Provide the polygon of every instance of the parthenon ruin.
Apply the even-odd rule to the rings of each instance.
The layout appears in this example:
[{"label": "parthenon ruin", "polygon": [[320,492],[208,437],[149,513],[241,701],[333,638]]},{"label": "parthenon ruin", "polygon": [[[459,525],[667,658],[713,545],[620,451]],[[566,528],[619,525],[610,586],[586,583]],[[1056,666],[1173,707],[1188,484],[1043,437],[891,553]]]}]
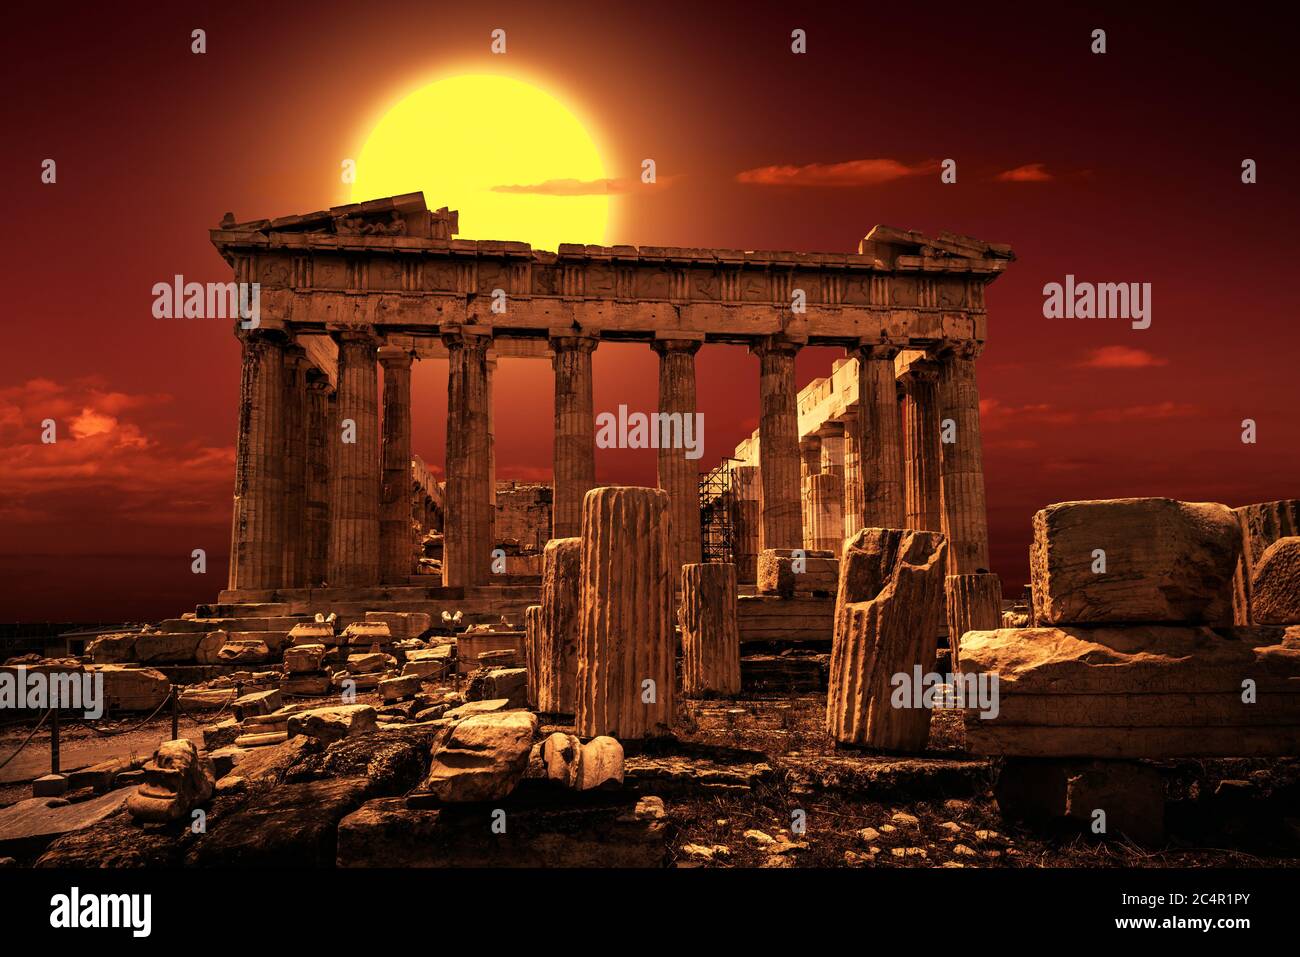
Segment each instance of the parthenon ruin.
[{"label": "parthenon ruin", "polygon": [[[311,594],[338,600],[346,589],[419,587],[403,482],[411,455],[410,371],[413,359],[446,358],[449,364],[443,585],[481,589],[492,582],[494,467],[491,394],[495,356],[550,356],[555,371],[553,539],[577,535],[582,496],[595,485],[592,354],[602,340],[648,343],[660,357],[660,411],[695,412],[695,354],[704,343],[743,345],[759,356],[760,430],[737,450],[759,503],[756,550],[835,546],[861,526],[904,527],[942,531],[952,540],[949,573],[970,575],[988,569],[975,364],[987,331],[984,289],[1015,258],[1008,247],[944,233],[936,238],[883,226],[873,228],[853,255],[682,248],[561,245],[557,253],[535,251],[524,243],[458,240],[456,212],[429,209],[418,192],[300,216],[237,222],[229,214],[210,236],[240,282],[260,284],[257,324],[242,323],[243,364],[229,586],[222,603],[258,602]],[[659,484],[669,494],[674,567],[700,561],[698,474],[676,449],[659,450]],[[838,365],[821,402],[801,409],[795,392],[794,355],[805,345],[842,346],[852,359]],[[804,513],[801,457],[812,506]],[[826,516],[839,513],[842,530],[826,528]],[[941,443],[941,424],[954,440]]]}]

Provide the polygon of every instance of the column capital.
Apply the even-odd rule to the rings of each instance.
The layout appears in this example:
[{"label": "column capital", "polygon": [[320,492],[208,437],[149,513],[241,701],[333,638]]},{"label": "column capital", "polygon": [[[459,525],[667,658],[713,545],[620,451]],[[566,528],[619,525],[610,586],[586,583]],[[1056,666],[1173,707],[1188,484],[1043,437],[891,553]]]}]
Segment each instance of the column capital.
[{"label": "column capital", "polygon": [[793,356],[808,342],[806,336],[800,336],[782,333],[773,335],[765,336],[750,343],[750,351],[757,355],[773,354]]},{"label": "column capital", "polygon": [[599,334],[570,329],[550,329],[548,333],[548,342],[552,350],[578,350],[590,353],[595,350],[599,343]]},{"label": "column capital", "polygon": [[236,329],[236,338],[243,343],[263,343],[273,345],[286,345],[290,340],[286,332],[282,329],[260,326],[247,329],[240,327]]},{"label": "column capital", "polygon": [[470,347],[485,352],[491,347],[493,340],[493,333],[491,327],[471,325],[455,325],[449,324],[441,327],[440,336],[445,346],[450,349]]},{"label": "column capital", "polygon": [[661,356],[670,353],[693,355],[697,353],[703,342],[702,335],[699,339],[687,338],[661,338],[657,336],[651,344],[652,349]]},{"label": "column capital", "polygon": [[917,383],[937,383],[940,371],[940,364],[936,361],[929,359],[919,359],[914,361],[898,376],[898,380],[905,388]]},{"label": "column capital", "polygon": [[936,356],[941,359],[955,358],[973,361],[981,356],[985,343],[978,340],[944,340],[935,350]]},{"label": "column capital", "polygon": [[413,351],[403,347],[391,345],[384,345],[379,348],[377,357],[378,361],[385,369],[392,368],[398,369],[405,368],[409,369],[415,356]]},{"label": "column capital", "polygon": [[862,359],[891,360],[906,348],[906,340],[883,338],[878,340],[865,338],[859,340],[856,346],[847,351],[855,353],[857,358]]},{"label": "column capital", "polygon": [[333,341],[338,345],[349,344],[360,344],[370,346],[377,349],[380,344],[381,340],[373,327],[365,326],[345,326],[326,329]]}]

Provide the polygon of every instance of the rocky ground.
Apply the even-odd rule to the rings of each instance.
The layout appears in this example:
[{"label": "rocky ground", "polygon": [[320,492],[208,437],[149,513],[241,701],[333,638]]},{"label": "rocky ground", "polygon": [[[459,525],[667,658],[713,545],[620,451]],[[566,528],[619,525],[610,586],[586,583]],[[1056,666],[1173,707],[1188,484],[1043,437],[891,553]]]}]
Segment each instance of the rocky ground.
[{"label": "rocky ground", "polygon": [[[309,865],[622,864],[700,867],[1027,867],[1300,866],[1300,761],[1168,761],[1158,764],[1167,786],[1169,839],[1162,848],[1141,848],[1120,837],[1098,840],[1004,821],[992,796],[997,764],[966,755],[957,712],[935,712],[931,748],[924,757],[873,755],[836,748],[822,730],[823,696],[810,694],[690,702],[675,741],[625,742],[624,784],[586,792],[558,789],[532,766],[513,794],[498,803],[512,822],[508,837],[489,838],[479,805],[410,810],[404,800],[428,774],[434,727],[425,722],[397,722],[331,744],[301,736],[256,751],[238,767],[240,781],[218,787],[201,834],[182,827],[140,827],[119,806],[88,828],[0,851],[20,865],[209,866],[273,863]],[[157,718],[146,727],[110,739],[73,726],[64,736],[65,768],[152,749],[170,733],[170,718]],[[10,764],[0,803],[11,804],[31,793]],[[48,738],[42,729],[20,760],[41,759],[38,774],[47,768]],[[11,725],[0,733],[0,754],[9,754],[30,729]],[[542,722],[536,740],[572,727]],[[182,733],[199,738],[197,723],[182,718]],[[74,802],[106,799],[88,793],[67,796]],[[374,695],[360,695],[358,702],[379,705]]]}]

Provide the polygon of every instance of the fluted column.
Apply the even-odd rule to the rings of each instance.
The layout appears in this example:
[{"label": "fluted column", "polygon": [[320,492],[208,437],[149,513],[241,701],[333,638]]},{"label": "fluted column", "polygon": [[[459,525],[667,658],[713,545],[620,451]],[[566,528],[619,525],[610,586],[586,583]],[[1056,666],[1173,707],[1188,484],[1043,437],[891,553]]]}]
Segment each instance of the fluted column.
[{"label": "fluted column", "polygon": [[862,432],[860,407],[850,407],[844,415],[843,476],[844,489],[843,512],[843,536],[845,540],[852,538],[862,526],[862,522],[865,511],[861,464],[861,450]]},{"label": "fluted column", "polygon": [[740,657],[737,616],[737,581],[735,564],[716,563],[690,564],[682,568],[682,597],[680,615],[682,642],[683,691],[686,696],[699,697],[712,695],[737,696],[741,689]]},{"label": "fluted column", "polygon": [[801,523],[804,549],[814,549],[819,547],[813,544],[814,532],[811,511],[812,497],[811,478],[820,474],[821,464],[821,439],[816,436],[804,437],[799,442],[800,461]]},{"label": "fluted column", "polygon": [[292,344],[285,349],[284,374],[285,399],[284,406],[284,467],[283,552],[282,585],[289,588],[307,585],[307,565],[305,528],[307,492],[307,432],[306,427],[307,405],[307,372],[312,367],[301,347]]},{"label": "fluted column", "polygon": [[283,573],[283,462],[284,342],[274,333],[255,331],[240,334],[243,349],[232,524],[232,540],[228,582],[231,589],[274,589],[281,585]]},{"label": "fluted column", "polygon": [[658,339],[652,345],[660,357],[658,412],[678,418],[666,420],[669,426],[661,430],[657,459],[657,486],[669,493],[670,574],[675,587],[680,586],[680,570],[684,565],[698,563],[702,559],[698,459],[687,458],[685,438],[688,429],[693,443],[702,441],[703,436],[697,433],[695,421],[696,403],[695,355],[702,341],[686,339]]},{"label": "fluted column", "polygon": [[740,583],[753,584],[757,579],[757,560],[760,547],[760,528],[758,468],[751,465],[738,465],[731,469],[732,502],[733,550],[738,579]]},{"label": "fluted column", "polygon": [[491,518],[488,425],[487,353],[491,343],[490,331],[465,326],[443,332],[443,339],[449,354],[447,447],[443,581],[448,586],[478,585],[487,583],[491,562]]},{"label": "fluted column", "polygon": [[799,345],[783,337],[771,336],[750,347],[760,357],[760,463],[761,549],[802,548],[800,467],[795,358]]},{"label": "fluted column", "polygon": [[328,439],[335,447],[330,483],[330,527],[328,581],[329,586],[365,586],[379,583],[380,440],[378,407],[377,340],[370,331],[337,332],[338,358],[335,418]]},{"label": "fluted column", "polygon": [[860,527],[900,528],[908,526],[903,468],[903,440],[893,362],[898,350],[892,345],[870,344],[858,348],[860,409],[859,424],[859,449],[863,491]]},{"label": "fluted column", "polygon": [[621,740],[662,735],[671,729],[675,713],[673,586],[669,575],[668,496],[663,490],[631,487],[600,487],[585,495],[581,530],[579,632],[575,703],[575,729],[580,736],[611,735]]},{"label": "fluted column", "polygon": [[940,477],[940,419],[937,389],[938,365],[928,360],[916,360],[901,378],[905,392],[905,434],[906,528],[943,532]]},{"label": "fluted column", "polygon": [[552,538],[576,537],[580,531],[582,502],[586,492],[595,486],[595,433],[592,388],[592,355],[599,341],[592,336],[558,335],[550,338],[555,376]]},{"label": "fluted column", "polygon": [[845,427],[839,422],[827,422],[818,433],[821,440],[821,452],[820,471],[824,474],[832,474],[844,477],[844,467]]},{"label": "fluted column", "polygon": [[306,471],[304,521],[305,556],[303,583],[310,586],[318,585],[327,578],[329,541],[329,495],[330,449],[335,421],[333,391],[327,374],[313,367],[308,370],[306,377],[307,394],[305,424],[306,442]]},{"label": "fluted column", "polygon": [[489,489],[489,497],[493,530],[492,537],[495,546],[496,474],[494,400],[494,383],[498,365],[498,357],[494,351],[489,350],[487,354],[487,405],[488,427]]},{"label": "fluted column", "polygon": [[383,583],[402,584],[414,573],[415,547],[411,516],[411,386],[412,352],[398,347],[385,347],[378,352],[383,372],[382,471],[380,506],[380,576]]},{"label": "fluted column", "polygon": [[989,569],[989,546],[979,407],[979,397],[975,368],[979,347],[973,343],[948,352],[939,363],[938,396],[942,420],[950,420],[951,428],[945,428],[947,421],[941,421],[941,492],[944,524],[943,531],[949,542],[949,573],[955,575],[975,574]]}]

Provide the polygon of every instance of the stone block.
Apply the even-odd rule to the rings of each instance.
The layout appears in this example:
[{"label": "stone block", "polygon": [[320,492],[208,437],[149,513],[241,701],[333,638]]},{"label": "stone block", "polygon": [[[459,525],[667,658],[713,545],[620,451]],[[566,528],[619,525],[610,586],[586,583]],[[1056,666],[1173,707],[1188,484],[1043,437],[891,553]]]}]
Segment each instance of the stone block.
[{"label": "stone block", "polygon": [[434,745],[431,768],[422,790],[441,802],[455,803],[497,800],[512,792],[526,770],[537,723],[535,714],[521,710],[495,714],[478,714],[453,724],[442,732]]},{"label": "stone block", "polygon": [[404,676],[391,678],[380,681],[378,687],[382,700],[386,703],[390,703],[414,698],[421,688],[421,679],[419,675],[406,675]]},{"label": "stone block", "polygon": [[311,709],[291,715],[288,722],[288,732],[290,736],[303,735],[326,743],[374,730],[377,722],[377,711],[372,705],[352,704]]},{"label": "stone block", "polygon": [[1069,502],[1052,505],[1034,515],[1030,561],[1035,621],[1037,625],[1147,623],[1232,624],[1232,579],[1242,551],[1242,537],[1237,517],[1225,506],[1213,503],[1186,503],[1163,498],[1135,498],[1114,500]]},{"label": "stone block", "polygon": [[1029,757],[1164,758],[1290,755],[1300,752],[1300,626],[1226,627],[1148,625],[1144,626],[1005,629],[966,633],[961,648],[963,681],[989,684],[996,675],[995,714],[984,717],[970,706],[964,714],[967,746],[974,753]]},{"label": "stone block", "polygon": [[757,589],[760,594],[790,598],[797,594],[834,595],[837,587],[840,563],[832,551],[805,549],[764,549],[759,553],[757,567]]}]

